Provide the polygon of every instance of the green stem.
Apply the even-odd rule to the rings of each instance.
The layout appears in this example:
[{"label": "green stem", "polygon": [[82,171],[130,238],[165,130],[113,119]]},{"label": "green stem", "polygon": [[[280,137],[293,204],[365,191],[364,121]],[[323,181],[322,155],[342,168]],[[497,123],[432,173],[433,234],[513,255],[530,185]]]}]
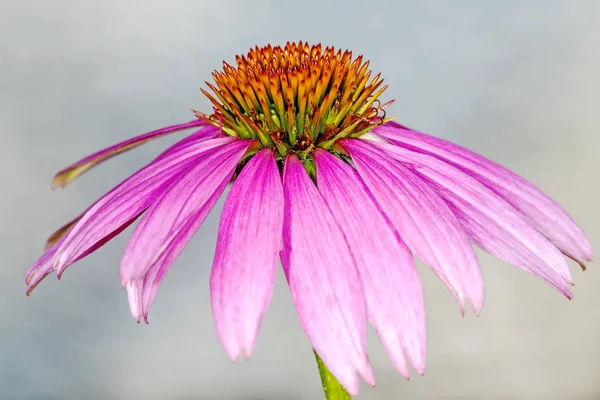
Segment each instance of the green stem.
[{"label": "green stem", "polygon": [[326,400],[352,400],[350,395],[328,369],[316,352],[314,352],[318,366],[323,388],[325,395]]}]

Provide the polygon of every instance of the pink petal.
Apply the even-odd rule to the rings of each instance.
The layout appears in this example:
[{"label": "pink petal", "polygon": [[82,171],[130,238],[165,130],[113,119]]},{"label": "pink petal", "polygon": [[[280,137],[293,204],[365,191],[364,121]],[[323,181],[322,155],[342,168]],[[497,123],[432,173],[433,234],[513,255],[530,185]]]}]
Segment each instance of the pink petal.
[{"label": "pink petal", "polygon": [[[136,288],[139,288],[140,304],[142,314],[147,324],[149,311],[162,281],[169,269],[191,239],[198,230],[220,197],[230,179],[226,179],[219,187],[208,200],[205,207],[201,208],[198,212],[188,219],[182,227],[175,235],[171,241],[166,245],[164,250],[147,272],[142,283],[141,280],[134,281]],[[135,313],[132,306],[132,313],[139,323],[140,316],[138,308]]]},{"label": "pink petal", "polygon": [[[224,182],[223,186],[216,190],[214,194],[207,202],[207,207],[202,209],[182,227],[175,237],[167,246],[165,250],[148,271],[142,283],[136,280],[135,285],[131,285],[130,299],[134,302],[135,307],[132,306],[132,313],[139,321],[139,306],[147,324],[149,311],[159,287],[167,272],[183,250],[191,238],[201,226],[210,211],[221,195],[228,182]],[[172,152],[178,151],[179,148],[188,146],[194,142],[206,140],[222,136],[220,129],[209,126],[190,135],[169,148],[160,155],[157,160],[167,156]],[[133,295],[134,289],[138,292],[135,296]]]},{"label": "pink petal", "polygon": [[410,130],[402,128],[396,124],[390,123],[372,130],[377,134],[388,139],[398,145],[417,152],[425,153],[450,164],[475,178],[517,209],[558,248],[569,257],[581,263],[593,260],[593,253],[591,244],[583,232],[560,206],[528,181],[505,168],[481,156],[462,147],[446,141]]},{"label": "pink petal", "polygon": [[[79,221],[87,211],[97,203],[94,203],[82,213],[55,231],[48,239],[45,246],[45,252],[35,264],[31,267],[26,276],[26,282],[28,286],[27,295],[30,295],[35,288],[47,275],[53,271],[53,266],[52,261],[65,236]],[[162,153],[156,160],[164,158],[171,154],[195,143],[215,137],[219,133],[217,128],[210,127],[206,127],[195,132],[175,144]],[[81,259],[96,250],[108,241],[117,235],[135,221],[136,216],[108,236],[96,244],[83,254],[78,257],[77,260]]]},{"label": "pink petal", "polygon": [[73,263],[90,248],[139,215],[156,200],[158,196],[168,189],[178,177],[206,153],[224,146],[238,139],[232,138],[220,138],[209,140],[192,142],[169,155],[146,166],[119,185],[93,205],[70,231],[54,257],[54,264],[58,275],[62,274],[65,268]]},{"label": "pink petal", "polygon": [[433,189],[405,167],[363,140],[346,139],[340,143],[348,151],[361,177],[383,210],[408,246],[416,255],[433,269],[455,296],[463,310],[463,298],[468,298],[476,313],[481,310],[484,298],[484,285],[476,256],[466,236],[454,214]]},{"label": "pink petal", "polygon": [[[31,267],[26,275],[26,283],[28,286],[27,295],[29,296],[38,284],[49,274],[54,270],[53,261],[57,252],[57,251],[65,239],[65,236],[58,238],[55,244],[49,247],[32,267]],[[74,262],[78,261],[92,253],[116,236],[133,223],[137,217],[137,216],[125,223],[100,241],[95,244],[82,254],[76,258]]]},{"label": "pink petal", "polygon": [[[214,138],[219,135],[218,129],[211,126],[205,127],[187,136],[164,151],[153,161],[156,161],[165,158],[171,154],[181,150],[182,148],[187,147],[194,143]],[[95,203],[82,213],[62,226],[49,236],[44,249],[48,249],[52,246],[76,224],[82,217]]]},{"label": "pink petal", "polygon": [[414,367],[420,373],[424,372],[426,353],[425,313],[422,288],[416,269],[412,255],[406,246],[394,232],[389,223],[379,209],[355,170],[347,164],[323,150],[317,150],[314,154],[317,170],[318,188],[343,231],[355,260],[363,285],[370,321],[376,329],[392,361],[400,373],[408,379],[410,375],[404,356],[403,348],[407,353]]},{"label": "pink petal", "polygon": [[170,126],[137,136],[99,151],[80,160],[58,172],[53,179],[53,187],[64,187],[69,183],[90,169],[107,160],[115,156],[139,146],[149,141],[165,135],[189,128],[206,125],[206,122],[199,120],[196,120],[186,123]]},{"label": "pink petal", "polygon": [[375,384],[366,354],[365,302],[359,275],[342,232],[317,189],[295,154],[290,154],[286,159],[284,170],[284,213],[282,263],[301,324],[317,353],[333,374],[352,395],[358,394],[359,385],[356,370],[368,383]]},{"label": "pink petal", "polygon": [[262,150],[247,163],[235,181],[224,205],[219,229],[217,245],[211,275],[211,301],[215,323],[220,339],[231,359],[235,361],[244,352],[247,358],[252,354],[260,323],[272,297],[275,275],[282,235],[283,213],[283,192],[280,174],[272,150],[267,148]]},{"label": "pink petal", "polygon": [[439,195],[448,203],[457,216],[463,228],[473,242],[486,251],[522,269],[538,276],[570,298],[571,292],[565,282],[572,283],[567,263],[560,251],[524,219],[513,207],[472,177],[442,161],[422,153],[417,153],[394,145],[378,143],[374,145],[405,165],[436,190]]},{"label": "pink petal", "polygon": [[38,284],[49,274],[53,271],[52,260],[58,248],[63,239],[59,239],[54,246],[49,247],[27,272],[26,276],[25,281],[28,286],[26,293],[28,297],[33,291]]},{"label": "pink petal", "polygon": [[[251,143],[251,141],[235,139],[230,144],[214,150],[205,156],[198,159],[192,167],[170,188],[162,193],[149,208],[134,231],[125,251],[120,268],[121,279],[123,286],[130,285],[135,281],[143,282],[146,274],[155,262],[172,246],[184,248],[178,244],[183,240],[179,232],[192,220],[196,220],[198,215],[202,215],[201,221],[196,224],[198,228],[216,201],[214,194],[219,190],[223,190],[233,174],[237,164]],[[184,235],[186,244],[191,235]]]}]

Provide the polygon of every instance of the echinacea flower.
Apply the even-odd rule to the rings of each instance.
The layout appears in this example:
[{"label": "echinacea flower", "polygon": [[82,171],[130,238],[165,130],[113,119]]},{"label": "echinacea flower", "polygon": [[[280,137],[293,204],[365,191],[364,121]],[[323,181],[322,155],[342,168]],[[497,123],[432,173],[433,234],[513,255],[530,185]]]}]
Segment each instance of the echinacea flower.
[{"label": "echinacea flower", "polygon": [[216,329],[230,359],[251,356],[261,321],[271,299],[279,256],[300,321],[316,353],[351,395],[358,393],[358,372],[369,384],[375,384],[366,349],[366,320],[375,327],[395,367],[404,377],[409,377],[409,365],[422,374],[426,359],[425,314],[422,289],[412,257],[416,256],[435,271],[463,310],[467,301],[478,314],[484,302],[484,283],[472,244],[525,271],[533,273],[570,299],[572,279],[564,255],[583,265],[593,258],[591,246],[584,233],[560,206],[530,183],[500,165],[455,144],[414,131],[387,119],[379,98],[386,89],[379,74],[372,78],[368,63],[350,52],[299,43],[278,47],[254,48],[245,56],[236,57],[236,67],[224,63],[223,71],[212,74],[217,86],[207,83],[213,94],[203,90],[214,106],[213,114],[195,113],[199,119],[150,132],[94,153],[57,173],[53,185],[62,187],[98,164],[155,138],[186,129],[196,130],[113,189],[49,238],[47,250],[27,273],[28,294],[53,270],[59,278],[66,268],[102,246],[139,218],[120,265],[121,283],[127,290],[131,312],[138,322],[147,316],[162,279],[229,184],[233,182],[223,208],[210,280],[211,300]]}]

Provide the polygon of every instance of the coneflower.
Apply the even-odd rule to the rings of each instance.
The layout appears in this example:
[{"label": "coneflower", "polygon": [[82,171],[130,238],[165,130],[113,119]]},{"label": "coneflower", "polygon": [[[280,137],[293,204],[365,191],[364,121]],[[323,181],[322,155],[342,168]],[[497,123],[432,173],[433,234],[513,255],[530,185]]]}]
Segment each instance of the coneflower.
[{"label": "coneflower", "polygon": [[192,236],[197,231],[229,183],[233,182],[222,212],[210,282],[212,308],[219,337],[230,359],[251,355],[262,318],[271,300],[277,264],[280,257],[301,324],[327,374],[324,364],[351,395],[359,393],[358,373],[370,384],[376,383],[366,352],[366,321],[374,326],[398,372],[408,378],[410,363],[419,374],[424,371],[426,355],[425,313],[423,295],[413,256],[430,266],[453,294],[462,311],[467,301],[478,314],[484,302],[484,283],[472,244],[521,269],[534,274],[570,299],[572,280],[564,254],[582,265],[593,258],[591,245],[584,234],[562,208],[532,184],[503,167],[457,145],[414,131],[391,121],[379,99],[386,89],[379,75],[372,76],[367,62],[351,53],[298,42],[281,47],[257,47],[213,75],[215,84],[206,83],[213,94],[202,90],[214,106],[212,114],[196,112],[196,120],[147,133],[95,153],[57,173],[53,185],[63,187],[94,166],[150,140],[185,129],[196,130],[112,190],[50,237],[47,250],[27,273],[28,295],[51,270],[60,277],[67,267],[91,253],[141,217],[125,250],[120,268],[121,284],[127,289],[131,311],[136,320],[146,319],[161,281]]}]

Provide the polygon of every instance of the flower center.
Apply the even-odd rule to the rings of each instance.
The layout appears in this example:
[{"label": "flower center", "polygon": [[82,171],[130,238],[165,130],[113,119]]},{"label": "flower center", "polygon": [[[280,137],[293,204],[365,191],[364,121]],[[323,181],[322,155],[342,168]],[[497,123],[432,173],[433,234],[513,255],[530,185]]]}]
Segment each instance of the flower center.
[{"label": "flower center", "polygon": [[205,82],[215,95],[201,89],[214,105],[214,112],[209,115],[196,111],[196,115],[222,130],[225,134],[242,138],[258,139],[263,146],[275,147],[281,156],[295,151],[303,160],[318,147],[328,149],[339,139],[346,137],[357,137],[385,121],[385,109],[392,101],[381,105],[378,98],[386,89],[379,74],[372,78],[368,60],[364,63],[362,55],[353,59],[352,52],[336,50],[332,47],[323,48],[320,44],[313,46],[300,42],[287,44],[283,48],[269,46],[251,49],[246,56],[236,56],[237,68],[223,61],[223,71],[212,72],[216,85]]}]

